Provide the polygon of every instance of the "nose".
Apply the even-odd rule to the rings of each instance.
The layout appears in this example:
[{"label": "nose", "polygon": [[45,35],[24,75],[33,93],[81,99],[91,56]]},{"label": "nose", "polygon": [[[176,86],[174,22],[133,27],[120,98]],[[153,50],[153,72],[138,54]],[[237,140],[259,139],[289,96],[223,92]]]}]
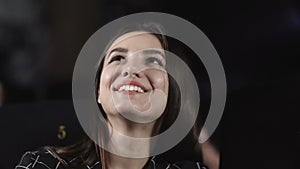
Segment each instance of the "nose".
[{"label": "nose", "polygon": [[127,76],[131,78],[135,77],[140,78],[142,74],[142,70],[144,69],[144,57],[138,53],[129,53],[125,62],[124,61],[120,68],[122,69],[121,72],[121,73],[123,77],[127,77]]},{"label": "nose", "polygon": [[129,76],[136,77],[140,77],[139,74],[140,73],[134,72],[132,72],[132,73],[128,71],[124,71],[123,74],[124,77]]},{"label": "nose", "polygon": [[132,64],[129,64],[125,66],[122,71],[122,74],[125,78],[126,76],[133,77],[140,77],[140,73],[138,72],[140,72],[138,67],[137,66]]}]

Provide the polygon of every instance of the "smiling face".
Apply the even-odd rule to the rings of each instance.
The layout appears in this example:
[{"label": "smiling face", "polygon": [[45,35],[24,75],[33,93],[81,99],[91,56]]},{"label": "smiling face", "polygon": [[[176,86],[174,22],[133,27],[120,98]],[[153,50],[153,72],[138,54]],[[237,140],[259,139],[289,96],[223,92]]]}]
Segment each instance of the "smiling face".
[{"label": "smiling face", "polygon": [[116,39],[107,51],[103,65],[98,94],[98,101],[102,106],[108,117],[121,115],[132,121],[143,123],[154,121],[162,115],[166,106],[167,100],[169,83],[167,73],[165,69],[166,63],[165,53],[161,43],[155,35],[145,32],[140,31],[127,33]]}]

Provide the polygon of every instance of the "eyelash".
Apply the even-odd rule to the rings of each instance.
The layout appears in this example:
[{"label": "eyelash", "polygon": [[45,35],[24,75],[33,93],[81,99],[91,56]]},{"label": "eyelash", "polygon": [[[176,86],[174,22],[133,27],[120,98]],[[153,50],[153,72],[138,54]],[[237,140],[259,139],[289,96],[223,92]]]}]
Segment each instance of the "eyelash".
[{"label": "eyelash", "polygon": [[[146,63],[152,63],[157,64],[161,66],[163,66],[162,62],[158,59],[154,57],[149,57],[146,61]],[[120,55],[116,55],[115,57],[114,55],[108,63],[109,64],[115,61],[120,61],[125,59],[125,57]],[[153,63],[156,62],[158,63]]]},{"label": "eyelash", "polygon": [[125,59],[125,57],[120,55],[115,55],[117,56],[112,57],[110,61],[107,63],[109,64],[115,61],[120,61],[124,59]]},{"label": "eyelash", "polygon": [[146,62],[149,63],[154,63],[154,61],[158,62],[156,63],[155,64],[161,65],[159,66],[163,66],[162,62],[158,59],[154,57],[151,57],[147,59]]}]

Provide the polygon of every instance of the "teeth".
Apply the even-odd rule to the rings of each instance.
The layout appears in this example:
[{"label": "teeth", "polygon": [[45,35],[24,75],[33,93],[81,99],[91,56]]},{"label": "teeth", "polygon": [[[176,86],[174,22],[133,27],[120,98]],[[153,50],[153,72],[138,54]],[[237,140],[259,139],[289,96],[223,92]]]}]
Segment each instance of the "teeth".
[{"label": "teeth", "polygon": [[134,91],[142,93],[144,92],[144,90],[137,86],[129,85],[124,85],[120,87],[118,91]]}]

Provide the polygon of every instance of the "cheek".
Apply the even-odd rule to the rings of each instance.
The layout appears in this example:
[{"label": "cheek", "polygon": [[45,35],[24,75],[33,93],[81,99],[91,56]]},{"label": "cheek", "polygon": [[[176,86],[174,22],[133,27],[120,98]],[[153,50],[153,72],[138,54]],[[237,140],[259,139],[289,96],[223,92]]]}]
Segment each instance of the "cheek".
[{"label": "cheek", "polygon": [[103,79],[105,78],[101,77],[100,81],[99,92],[99,96],[101,99],[101,96],[105,95],[106,91],[105,93],[106,89],[105,91],[106,86],[105,88],[106,84],[107,86],[106,82],[108,81]]},{"label": "cheek", "polygon": [[169,85],[168,76],[166,72],[158,71],[153,72],[155,71],[151,72],[149,72],[149,76],[148,76],[152,85],[154,88],[155,89],[159,89],[163,91],[164,91],[165,94],[168,94],[168,89]]},{"label": "cheek", "polygon": [[111,69],[103,69],[100,80],[99,92],[99,96],[100,98],[103,97],[107,96],[108,92],[110,89],[111,83],[113,79],[113,75],[111,71],[109,70]]},{"label": "cheek", "polygon": [[109,88],[110,86],[110,82],[112,82],[114,77],[115,77],[115,70],[114,72],[112,68],[106,68],[104,69],[103,70],[101,76],[100,82],[100,86]]},{"label": "cheek", "polygon": [[102,106],[103,109],[106,114],[110,114],[109,113],[114,111],[114,106],[111,105],[113,105],[111,89],[111,83],[113,80],[113,75],[110,69],[103,69],[100,80],[100,83],[98,93],[98,101]]}]

